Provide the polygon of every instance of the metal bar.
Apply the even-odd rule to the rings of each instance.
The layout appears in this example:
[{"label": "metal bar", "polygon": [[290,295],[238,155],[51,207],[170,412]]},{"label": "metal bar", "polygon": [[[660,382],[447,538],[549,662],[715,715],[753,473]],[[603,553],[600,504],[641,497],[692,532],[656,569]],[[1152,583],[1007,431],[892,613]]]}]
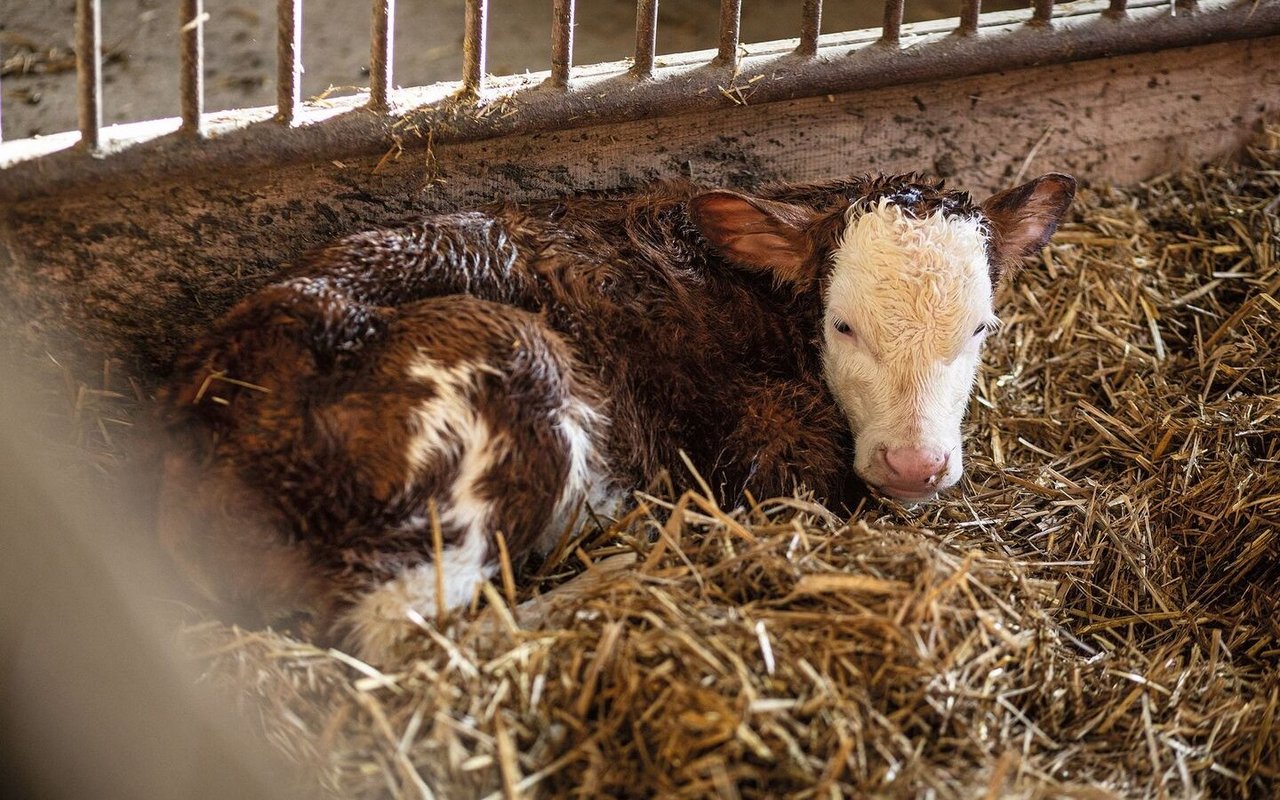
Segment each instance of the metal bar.
[{"label": "metal bar", "polygon": [[[1148,6],[1130,1],[1126,17],[1100,24],[1100,13],[1062,14],[1054,20],[1054,37],[1024,23],[1025,15],[983,14],[979,37],[937,37],[920,43],[908,59],[894,48],[873,46],[868,41],[823,45],[823,59],[798,59],[767,81],[758,81],[750,99],[756,104],[959,79],[969,76],[1154,52],[1166,49],[1251,40],[1260,59],[1270,58],[1280,41],[1280,12],[1280,3],[1241,3],[1237,0],[1200,0],[1196,15],[1170,15],[1167,3]],[[289,128],[253,124],[271,116],[272,107],[231,114],[198,149],[171,134],[177,125],[157,120],[123,127],[117,137],[131,142],[108,159],[85,159],[70,146],[75,135],[58,135],[7,143],[1,156],[0,204],[109,187],[115,190],[144,181],[264,169],[386,153],[386,120],[378,115],[339,113],[319,124]],[[508,114],[461,113],[455,104],[445,102],[415,110],[416,125],[401,131],[403,147],[425,146],[429,134],[435,147],[513,135],[524,135],[716,110],[736,104],[718,89],[724,86],[724,73],[690,66],[657,80],[640,82],[623,91],[611,91],[617,74],[582,79],[580,87],[564,92],[540,92],[539,88],[520,89],[523,79],[510,81],[514,101]],[[785,50],[764,48],[742,58],[742,71],[764,73],[774,69]]]},{"label": "metal bar", "polygon": [[180,84],[182,128],[185,132],[198,136],[204,136],[203,116],[204,106],[204,46],[203,25],[205,18],[202,0],[182,0],[180,12],[181,76]]},{"label": "metal bar", "polygon": [[1125,14],[1127,4],[1127,0],[1110,0],[1110,6],[1107,13],[1108,15],[1117,16]]},{"label": "metal bar", "polygon": [[888,44],[897,44],[900,40],[900,32],[904,14],[904,0],[885,0],[881,42]]},{"label": "metal bar", "polygon": [[372,0],[371,60],[370,65],[370,106],[377,110],[385,110],[389,108],[389,92],[393,77],[395,4],[395,0]]},{"label": "metal bar", "polygon": [[715,63],[733,68],[737,67],[740,38],[741,16],[741,0],[721,0],[720,7],[719,38],[719,47]]},{"label": "metal bar", "polygon": [[1037,24],[1047,24],[1051,22],[1053,15],[1055,0],[1034,0],[1034,10],[1032,19],[1032,23]]},{"label": "metal bar", "polygon": [[656,41],[658,6],[658,0],[637,0],[636,44],[632,72],[637,78],[648,78],[652,76],[656,54]]},{"label": "metal bar", "polygon": [[478,93],[483,90],[484,86],[487,58],[487,34],[488,0],[466,0],[465,14],[463,87],[467,91]]},{"label": "metal bar", "polygon": [[979,18],[981,13],[981,0],[964,0],[961,12],[958,32],[963,35],[968,35],[976,33],[978,29]]},{"label": "metal bar", "polygon": [[1197,10],[1197,0],[1175,0],[1174,11],[1175,14],[1179,12],[1193,12]]},{"label": "metal bar", "polygon": [[552,58],[551,79],[553,86],[568,87],[573,57],[574,25],[575,17],[575,0],[553,0]]},{"label": "metal bar", "polygon": [[91,149],[99,148],[103,116],[102,108],[101,51],[101,0],[77,0],[76,11],[76,61],[78,85],[78,114],[81,146]]},{"label": "metal bar", "polygon": [[287,125],[294,123],[301,102],[302,46],[302,0],[278,0],[277,77],[277,118]]},{"label": "metal bar", "polygon": [[822,0],[804,0],[802,15],[800,42],[796,52],[800,55],[807,56],[815,56],[818,48],[818,40],[821,30]]}]

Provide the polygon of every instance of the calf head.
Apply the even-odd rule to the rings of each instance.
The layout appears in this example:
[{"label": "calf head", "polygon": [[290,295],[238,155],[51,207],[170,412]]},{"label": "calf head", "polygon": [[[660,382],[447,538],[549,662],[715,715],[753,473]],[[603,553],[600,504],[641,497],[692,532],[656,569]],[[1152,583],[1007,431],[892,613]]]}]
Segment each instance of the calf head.
[{"label": "calf head", "polygon": [[963,467],[960,427],[976,378],[983,341],[999,324],[993,309],[994,288],[1009,277],[1024,257],[1034,254],[1048,242],[1074,196],[1075,180],[1063,174],[1048,174],[977,204],[967,195],[910,176],[778,190],[766,198],[715,190],[695,197],[690,204],[691,217],[709,242],[729,261],[746,269],[763,270],[820,298],[822,330],[819,340],[826,381],[849,421],[856,443],[855,470],[865,481],[904,501],[922,501],[959,481]]}]

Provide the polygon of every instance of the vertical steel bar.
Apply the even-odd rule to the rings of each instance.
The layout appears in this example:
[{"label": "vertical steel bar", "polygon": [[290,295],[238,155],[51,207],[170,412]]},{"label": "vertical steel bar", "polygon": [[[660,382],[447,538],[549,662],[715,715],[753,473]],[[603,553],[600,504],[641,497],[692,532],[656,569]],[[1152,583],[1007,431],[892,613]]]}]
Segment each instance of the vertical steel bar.
[{"label": "vertical steel bar", "polygon": [[800,39],[800,43],[797,49],[798,54],[811,57],[817,53],[818,43],[821,28],[822,0],[804,0]]},{"label": "vertical steel bar", "polygon": [[395,0],[372,0],[371,62],[370,67],[370,107],[379,110],[386,110],[389,106],[389,92],[393,77],[395,4]]},{"label": "vertical steel bar", "polygon": [[202,137],[205,132],[203,124],[204,96],[204,46],[203,25],[205,18],[202,0],[181,0],[180,21],[181,70],[180,83],[182,127],[185,132]]},{"label": "vertical steel bar", "polygon": [[487,32],[488,0],[466,0],[465,13],[463,85],[466,90],[477,93],[483,90],[487,60]]},{"label": "vertical steel bar", "polygon": [[301,101],[302,45],[302,0],[278,0],[277,77],[277,119],[286,124],[293,124]]},{"label": "vertical steel bar", "polygon": [[636,42],[634,59],[633,74],[640,78],[647,78],[652,76],[656,54],[656,39],[658,8],[658,0],[637,0]]},{"label": "vertical steel bar", "polygon": [[1032,22],[1036,24],[1047,24],[1051,22],[1054,10],[1055,0],[1034,0],[1034,9]]},{"label": "vertical steel bar", "polygon": [[900,31],[904,14],[904,0],[885,0],[881,42],[888,44],[897,44],[900,40]]},{"label": "vertical steel bar", "polygon": [[78,87],[78,113],[81,136],[80,145],[93,150],[99,147],[103,115],[102,110],[101,53],[101,0],[77,0],[76,11],[76,56]]},{"label": "vertical steel bar", "polygon": [[552,73],[551,78],[554,86],[568,87],[573,57],[573,44],[575,16],[575,0],[553,0],[552,59]]},{"label": "vertical steel bar", "polygon": [[981,12],[981,0],[965,0],[962,7],[958,32],[963,35],[970,35],[976,33],[978,29],[978,25]]},{"label": "vertical steel bar", "polygon": [[741,14],[741,6],[742,0],[720,0],[719,46],[716,63],[736,69],[738,62],[738,53],[740,38]]}]

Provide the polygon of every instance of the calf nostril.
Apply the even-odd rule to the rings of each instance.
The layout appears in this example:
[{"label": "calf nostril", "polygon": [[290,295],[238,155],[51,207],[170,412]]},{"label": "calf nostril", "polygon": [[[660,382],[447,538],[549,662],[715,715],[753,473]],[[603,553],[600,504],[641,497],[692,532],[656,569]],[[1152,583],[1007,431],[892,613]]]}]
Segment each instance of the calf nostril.
[{"label": "calf nostril", "polygon": [[949,454],[933,448],[913,447],[904,447],[886,450],[884,456],[887,465],[896,478],[914,483],[933,485],[939,481],[946,468]]}]

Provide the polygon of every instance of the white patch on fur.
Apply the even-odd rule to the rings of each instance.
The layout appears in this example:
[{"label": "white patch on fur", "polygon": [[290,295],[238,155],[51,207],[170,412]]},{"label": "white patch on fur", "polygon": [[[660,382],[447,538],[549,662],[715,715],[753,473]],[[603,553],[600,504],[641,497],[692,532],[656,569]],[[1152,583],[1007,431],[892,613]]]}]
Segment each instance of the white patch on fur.
[{"label": "white patch on fur", "polygon": [[495,368],[481,362],[466,362],[447,368],[425,355],[409,367],[410,377],[431,382],[436,395],[415,411],[421,431],[409,442],[408,463],[420,469],[444,456],[458,458],[458,472],[439,511],[442,524],[455,529],[487,529],[493,506],[478,495],[478,482],[499,460],[506,456],[510,445],[508,438],[500,432],[493,432],[477,410],[474,402],[480,376],[485,373],[496,374]]},{"label": "white patch on fur", "polygon": [[474,400],[481,374],[498,374],[493,367],[484,363],[464,362],[447,367],[424,355],[411,365],[408,372],[410,378],[430,383],[436,394],[415,411],[419,426],[419,433],[410,441],[407,456],[410,464],[420,468],[432,463],[442,456],[456,455],[481,438],[477,435],[484,423],[477,413]]},{"label": "white patch on fur", "polygon": [[[502,433],[493,431],[474,406],[479,376],[494,369],[483,363],[465,362],[448,368],[424,355],[408,370],[411,378],[430,382],[436,394],[414,412],[420,432],[410,440],[407,453],[410,466],[421,469],[443,457],[457,458],[457,473],[438,509],[440,525],[452,531],[462,530],[461,540],[443,550],[444,602],[448,610],[469,602],[477,585],[491,578],[498,568],[490,547],[493,503],[480,497],[479,482],[507,452],[510,443]],[[380,662],[390,658],[396,645],[415,628],[413,613],[430,620],[436,615],[435,564],[429,563],[410,569],[361,598],[347,618],[360,656]],[[430,519],[411,519],[409,524],[426,531],[432,530]]]},{"label": "white patch on fur", "polygon": [[[409,378],[430,382],[435,395],[414,411],[419,432],[408,443],[407,456],[412,469],[421,470],[443,458],[457,458],[457,473],[439,507],[440,523],[450,529],[463,531],[460,542],[445,549],[441,560],[446,608],[456,608],[470,601],[478,585],[491,579],[499,567],[491,548],[493,503],[480,497],[479,483],[498,461],[508,456],[512,442],[500,431],[493,431],[475,407],[481,376],[496,373],[492,366],[471,361],[447,367],[424,355],[409,367]],[[563,434],[568,448],[569,469],[551,518],[537,546],[545,551],[556,543],[571,523],[581,526],[591,522],[584,503],[598,514],[613,514],[622,498],[610,490],[605,461],[599,445],[608,420],[597,410],[575,397],[548,422]],[[361,657],[379,664],[391,661],[399,644],[416,629],[415,615],[430,622],[436,614],[436,568],[433,562],[409,569],[360,598],[346,618],[356,648]],[[429,518],[408,520],[413,527],[430,530]]]},{"label": "white patch on fur", "polygon": [[[993,290],[985,246],[987,234],[980,219],[945,216],[941,212],[915,220],[895,204],[884,200],[869,208],[851,207],[843,238],[833,258],[831,279],[825,300],[824,363],[827,380],[856,437],[856,471],[871,484],[882,485],[891,477],[882,455],[885,449],[908,447],[932,448],[949,455],[947,470],[937,480],[935,491],[953,485],[962,473],[961,424],[977,374],[982,338],[974,329],[993,320]],[[836,331],[835,321],[843,321],[854,329],[852,338]]]},{"label": "white patch on fur", "polygon": [[439,511],[442,524],[454,529],[487,531],[493,505],[478,494],[478,482],[507,454],[510,446],[509,438],[499,432],[491,431],[489,425],[477,411],[474,400],[479,378],[483,373],[496,374],[496,369],[484,363],[466,362],[447,368],[423,355],[409,370],[410,377],[431,382],[436,395],[415,411],[421,431],[409,442],[408,463],[420,469],[444,456],[458,458],[458,472]]},{"label": "white patch on fur", "polygon": [[590,523],[592,514],[605,517],[614,515],[621,505],[622,495],[611,488],[604,456],[601,450],[601,440],[608,422],[604,415],[581,399],[573,398],[558,413],[554,426],[564,435],[568,448],[569,466],[565,482],[549,523],[535,546],[541,552],[547,552],[557,543],[572,524],[577,530]]},{"label": "white patch on fur", "polygon": [[[364,660],[377,664],[393,662],[397,647],[420,625],[414,618],[417,614],[429,623],[433,621],[437,610],[436,583],[436,564],[430,562],[403,570],[398,576],[364,595],[347,615],[357,653]],[[479,585],[491,579],[497,571],[497,564],[490,558],[487,532],[479,527],[468,529],[457,546],[445,548],[441,561],[444,584],[444,603],[447,608],[457,608],[468,603]]]}]

